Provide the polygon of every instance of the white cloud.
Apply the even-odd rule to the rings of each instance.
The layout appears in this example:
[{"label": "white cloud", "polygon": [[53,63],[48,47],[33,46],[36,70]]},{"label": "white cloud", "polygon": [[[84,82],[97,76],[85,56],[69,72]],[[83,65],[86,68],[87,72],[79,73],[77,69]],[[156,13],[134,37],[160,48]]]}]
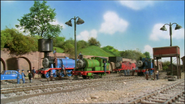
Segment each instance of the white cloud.
[{"label": "white cloud", "polygon": [[145,45],[144,48],[143,52],[149,52],[150,53],[150,57],[153,57],[153,48],[149,45]]},{"label": "white cloud", "polygon": [[86,30],[81,32],[80,35],[77,35],[77,39],[80,40],[88,41],[91,37],[96,38],[97,38],[97,30],[93,29],[94,30],[88,31]]},{"label": "white cloud", "polygon": [[30,35],[30,32],[28,31],[24,32],[24,29],[20,27],[16,28],[15,26],[16,31],[17,30],[24,35]]},{"label": "white cloud", "polygon": [[[159,24],[155,24],[153,28],[152,33],[150,35],[149,39],[155,41],[157,41],[161,39],[170,39],[169,32],[169,26],[166,25],[165,28],[166,26],[167,31],[163,31],[159,29],[165,24],[161,23],[157,23]],[[184,29],[182,28],[178,30],[175,30],[172,26],[172,38],[175,39],[184,39]]]},{"label": "white cloud", "polygon": [[128,7],[134,10],[140,10],[145,8],[149,6],[152,6],[154,3],[154,1],[150,1],[149,0],[145,1],[120,1],[121,5]]},{"label": "white cloud", "polygon": [[172,30],[172,38],[177,39],[184,39],[184,28],[182,28],[178,30]]},{"label": "white cloud", "polygon": [[53,25],[58,25],[59,23],[60,27],[61,25],[64,30],[65,26],[64,24],[59,22],[58,20],[54,20],[54,22],[49,22]]},{"label": "white cloud", "polygon": [[111,11],[107,12],[106,12],[103,17],[104,19],[104,23],[101,24],[101,27],[99,31],[103,33],[109,34],[111,35],[115,33],[116,32],[124,32],[128,26],[128,22],[120,18],[115,12],[109,12]]}]

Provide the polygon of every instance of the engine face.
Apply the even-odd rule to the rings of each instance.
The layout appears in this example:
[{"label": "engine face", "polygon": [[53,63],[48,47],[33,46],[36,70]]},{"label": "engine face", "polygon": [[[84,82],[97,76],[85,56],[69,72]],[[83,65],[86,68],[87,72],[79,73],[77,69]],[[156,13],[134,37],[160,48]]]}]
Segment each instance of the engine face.
[{"label": "engine face", "polygon": [[115,66],[117,67],[115,68],[121,68],[121,63],[120,62],[116,62]]},{"label": "engine face", "polygon": [[44,58],[42,62],[42,64],[44,68],[48,68],[49,66],[49,59],[48,58]]},{"label": "engine face", "polygon": [[140,69],[149,69],[153,68],[153,63],[152,59],[148,58],[141,58],[141,59],[137,61],[137,67]]},{"label": "engine face", "polygon": [[80,68],[84,68],[86,65],[85,61],[80,59],[80,60],[77,61],[77,67]]},{"label": "engine face", "polygon": [[137,63],[137,67],[142,67],[143,65],[142,59],[141,61],[140,59]]}]

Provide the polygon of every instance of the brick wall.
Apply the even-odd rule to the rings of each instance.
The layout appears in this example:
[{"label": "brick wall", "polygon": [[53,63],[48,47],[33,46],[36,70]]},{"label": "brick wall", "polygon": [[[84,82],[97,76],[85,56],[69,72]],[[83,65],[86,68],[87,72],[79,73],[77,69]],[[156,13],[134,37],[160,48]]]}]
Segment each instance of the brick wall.
[{"label": "brick wall", "polygon": [[[7,48],[3,48],[5,49],[1,50],[1,72],[6,69],[7,70],[13,70],[22,69],[20,70],[24,69],[25,70],[25,74],[27,74],[27,70],[29,70],[33,68],[31,67],[35,67],[36,71],[37,70],[42,67],[42,58],[44,57],[44,53],[42,52],[31,52],[26,54],[20,55],[10,54],[10,52]],[[69,57],[69,54],[61,53],[56,53],[57,56],[65,56]],[[49,54],[49,56],[54,57],[54,55],[51,51]],[[5,62],[5,67],[4,65]]]}]

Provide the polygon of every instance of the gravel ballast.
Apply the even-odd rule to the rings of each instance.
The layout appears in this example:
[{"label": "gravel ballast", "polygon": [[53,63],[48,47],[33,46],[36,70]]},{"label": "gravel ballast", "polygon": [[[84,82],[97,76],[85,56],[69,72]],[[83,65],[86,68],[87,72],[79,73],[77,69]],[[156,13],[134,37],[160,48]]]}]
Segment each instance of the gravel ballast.
[{"label": "gravel ballast", "polygon": [[[141,96],[148,92],[149,93],[156,90],[157,89],[170,85],[176,81],[168,81],[167,79],[151,80],[147,80],[143,77],[138,77],[138,79],[137,80],[125,81],[116,81],[102,82],[102,85],[97,87],[86,88],[81,90],[78,90],[70,92],[62,93],[58,93],[47,95],[41,95],[34,97],[32,97],[18,101],[7,103],[10,104],[55,104],[74,103],[128,103],[128,101],[133,99],[134,98]],[[179,80],[183,80],[184,78],[184,74],[182,74],[182,79],[177,79]]]}]

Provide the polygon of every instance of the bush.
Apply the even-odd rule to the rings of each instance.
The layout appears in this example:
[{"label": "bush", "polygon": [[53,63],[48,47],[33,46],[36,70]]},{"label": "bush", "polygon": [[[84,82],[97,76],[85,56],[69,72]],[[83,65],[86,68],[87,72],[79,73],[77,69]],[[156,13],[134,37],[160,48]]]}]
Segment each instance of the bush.
[{"label": "bush", "polygon": [[[3,47],[3,46],[7,48],[9,48],[12,53],[20,54],[24,54],[32,51],[37,51],[38,49],[37,50],[38,45],[37,42],[38,44],[37,38],[28,36],[26,36],[21,33],[17,30],[16,29],[12,29],[6,28],[6,29],[1,31],[1,35],[4,37],[1,39],[4,39],[4,40],[1,40],[2,45],[3,44],[1,47]],[[3,38],[5,38],[6,36],[6,39],[5,39]]]},{"label": "bush", "polygon": [[65,37],[55,37],[53,40],[53,46],[56,47],[60,47],[61,48],[64,43],[65,39]]}]

